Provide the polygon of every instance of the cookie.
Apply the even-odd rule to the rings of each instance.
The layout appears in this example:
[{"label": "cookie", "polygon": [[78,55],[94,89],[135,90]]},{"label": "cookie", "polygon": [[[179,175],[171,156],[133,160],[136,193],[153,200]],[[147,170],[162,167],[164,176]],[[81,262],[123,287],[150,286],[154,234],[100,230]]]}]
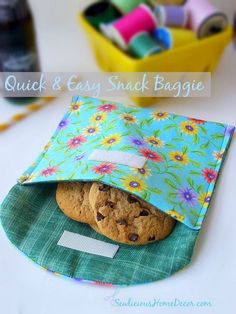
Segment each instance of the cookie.
[{"label": "cookie", "polygon": [[145,244],[164,239],[166,237],[170,234],[175,224],[175,220],[173,218],[157,209],[153,206],[128,193],[112,187],[98,183],[93,183],[89,195],[89,199],[91,206],[94,211],[94,216],[100,233],[117,242],[134,245],[138,245]]},{"label": "cookie", "polygon": [[67,216],[72,219],[84,223],[95,224],[94,213],[90,205],[89,200],[89,193],[92,183],[72,182],[66,183],[59,183],[57,187],[56,194],[56,200],[59,207],[63,212]]},{"label": "cookie", "polygon": [[90,227],[97,233],[103,235],[98,228],[97,224],[90,224]]}]

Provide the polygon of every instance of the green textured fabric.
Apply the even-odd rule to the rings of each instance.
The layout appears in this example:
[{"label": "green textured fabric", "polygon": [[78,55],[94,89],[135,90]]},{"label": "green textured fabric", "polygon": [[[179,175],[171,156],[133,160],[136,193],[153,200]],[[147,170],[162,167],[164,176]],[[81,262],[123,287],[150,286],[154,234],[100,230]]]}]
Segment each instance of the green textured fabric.
[{"label": "green textured fabric", "polygon": [[162,241],[143,246],[135,246],[121,245],[114,259],[107,258],[81,252],[58,246],[57,243],[64,230],[70,231],[111,243],[112,241],[98,234],[87,225],[73,221],[66,217],[59,209],[55,200],[55,196],[56,184],[37,184],[39,185],[27,186],[15,185],[9,193],[2,205],[0,213],[2,225],[9,239],[14,245],[31,259],[41,266],[47,269],[69,277],[94,281],[99,281],[109,283],[116,285],[127,285],[145,283],[156,281],[167,277],[186,266],[190,262],[195,242],[199,232],[191,229],[181,223],[177,223],[171,235]]}]

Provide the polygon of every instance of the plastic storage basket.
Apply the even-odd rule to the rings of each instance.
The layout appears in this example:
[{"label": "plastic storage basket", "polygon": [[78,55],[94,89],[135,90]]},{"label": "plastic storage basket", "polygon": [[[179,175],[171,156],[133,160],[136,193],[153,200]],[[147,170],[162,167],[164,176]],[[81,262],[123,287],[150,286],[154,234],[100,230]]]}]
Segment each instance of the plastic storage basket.
[{"label": "plastic storage basket", "polygon": [[[225,31],[213,36],[202,39],[187,45],[142,59],[136,59],[125,53],[121,50],[88,23],[82,14],[79,15],[79,20],[87,35],[93,49],[96,60],[101,70],[108,72],[213,72],[215,69],[225,48],[232,39],[232,28],[228,27]],[[139,105],[146,106],[156,101],[156,98],[151,98],[137,97],[133,100]]]}]

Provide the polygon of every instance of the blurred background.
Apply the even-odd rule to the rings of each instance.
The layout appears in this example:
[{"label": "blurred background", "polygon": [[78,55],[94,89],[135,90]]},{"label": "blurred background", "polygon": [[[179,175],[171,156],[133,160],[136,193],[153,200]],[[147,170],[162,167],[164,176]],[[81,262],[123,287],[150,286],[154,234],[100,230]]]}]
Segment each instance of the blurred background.
[{"label": "blurred background", "polygon": [[[193,265],[172,280],[166,280],[155,286],[140,286],[128,290],[130,294],[145,296],[145,292],[151,298],[169,295],[170,291],[172,295],[190,296],[196,300],[203,299],[210,299],[216,306],[208,310],[198,308],[196,313],[209,314],[232,313],[235,306],[233,293],[235,285],[235,260],[232,255],[231,245],[235,238],[235,232],[231,222],[236,220],[234,207],[236,179],[234,174],[236,147],[234,139],[222,174],[220,188],[216,194],[204,228],[201,234],[201,254],[196,254]],[[52,313],[92,313],[96,311],[106,313],[118,313],[115,308],[104,302],[105,297],[111,293],[104,289],[99,288],[75,284],[44,273],[29,262],[14,249],[10,245],[3,232],[0,232],[0,295],[1,303],[0,312],[8,314],[25,313],[45,314]],[[28,0],[33,12],[42,72],[80,72],[99,71],[85,34],[78,22],[77,14],[94,1],[76,0]],[[58,98],[53,100],[41,110],[33,112],[28,118],[23,119],[22,112],[24,106],[17,106],[0,97],[0,124],[7,122],[13,114],[17,122],[12,127],[0,130],[0,203],[19,177],[38,155],[51,136],[65,112],[70,100],[70,95],[64,93]],[[232,42],[225,50],[218,67],[212,79],[212,94],[210,98],[162,99],[154,105],[161,111],[165,111],[206,120],[217,121],[229,124],[236,125],[236,94],[235,90],[236,72],[236,50]],[[233,16],[236,11],[236,0],[211,0],[220,10],[228,15],[231,25],[233,22]],[[187,313],[188,309],[176,309],[175,313]],[[222,249],[228,246],[228,256],[222,253]],[[129,104],[133,102],[129,99],[124,97],[123,102]],[[131,313],[131,309],[122,309],[126,313]],[[191,288],[186,284],[191,282]],[[134,308],[132,314],[138,311]]]},{"label": "blurred background", "polygon": [[[29,0],[35,17],[36,28],[38,33],[38,40],[41,58],[42,69],[45,71],[94,71],[98,69],[93,57],[91,50],[86,40],[85,34],[80,25],[78,24],[77,17],[77,13],[95,1],[87,0],[80,0],[76,1],[72,0],[49,0],[51,1],[44,0],[40,1],[34,0]],[[226,13],[232,24],[233,15],[236,10],[236,0],[211,0],[221,11]]]}]

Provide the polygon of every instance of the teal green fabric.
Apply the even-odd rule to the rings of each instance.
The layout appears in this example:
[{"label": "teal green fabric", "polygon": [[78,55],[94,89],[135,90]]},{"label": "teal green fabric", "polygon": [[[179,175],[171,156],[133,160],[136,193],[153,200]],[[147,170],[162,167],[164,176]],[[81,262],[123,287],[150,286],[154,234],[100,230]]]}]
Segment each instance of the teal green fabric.
[{"label": "teal green fabric", "polygon": [[114,259],[107,258],[85,253],[58,246],[57,243],[64,230],[70,231],[111,243],[112,241],[96,233],[87,225],[73,221],[66,217],[59,209],[55,200],[55,196],[56,184],[46,184],[30,185],[24,186],[17,184],[12,189],[2,204],[0,214],[1,222],[7,236],[14,245],[36,263],[45,268],[51,271],[73,278],[104,282],[116,285],[129,285],[145,283],[156,281],[167,277],[181,269],[190,262],[195,242],[198,235],[198,231],[192,230],[181,223],[177,223],[171,235],[164,240],[151,244],[143,246],[135,246],[121,245]]},{"label": "teal green fabric", "polygon": [[[193,229],[200,229],[210,203],[215,186],[235,128],[221,123],[205,121],[159,111],[155,109],[146,108],[128,107],[119,103],[84,97],[75,97],[46,148],[34,164],[28,169],[20,180],[24,184],[44,182],[67,181],[99,181],[134,194],[148,202]],[[89,160],[89,155],[96,149],[107,151],[119,151],[145,157],[147,161],[143,169],[133,168],[125,165]]]}]

